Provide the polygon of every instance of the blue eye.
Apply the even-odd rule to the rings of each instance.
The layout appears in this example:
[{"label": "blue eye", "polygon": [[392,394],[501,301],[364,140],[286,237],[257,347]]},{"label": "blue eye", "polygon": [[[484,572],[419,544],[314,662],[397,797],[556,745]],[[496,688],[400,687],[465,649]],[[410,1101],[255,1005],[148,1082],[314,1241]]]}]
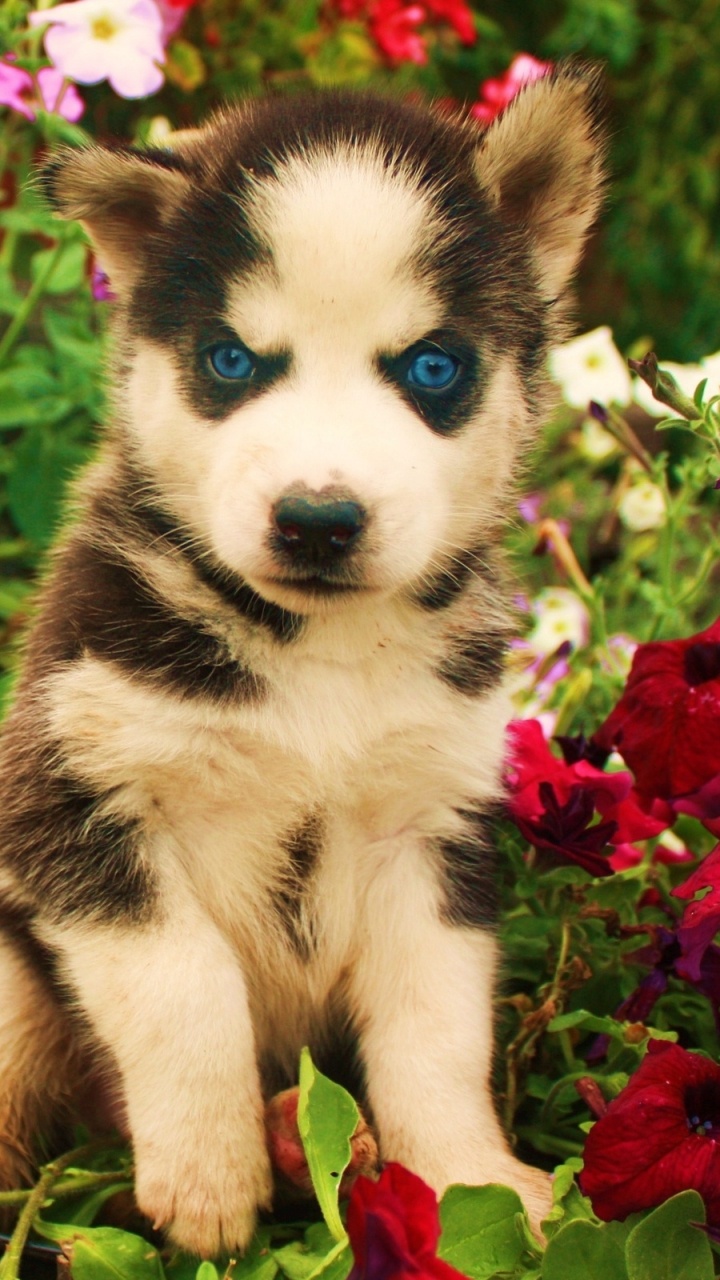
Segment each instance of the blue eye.
[{"label": "blue eye", "polygon": [[209,352],[209,358],[212,368],[219,377],[228,380],[244,380],[250,378],[254,372],[255,366],[252,358],[248,351],[240,345],[232,342],[226,342],[215,345]]},{"label": "blue eye", "polygon": [[427,390],[433,390],[438,391],[447,389],[454,381],[460,367],[460,361],[454,357],[437,348],[428,348],[415,355],[407,370],[407,380],[409,384]]}]

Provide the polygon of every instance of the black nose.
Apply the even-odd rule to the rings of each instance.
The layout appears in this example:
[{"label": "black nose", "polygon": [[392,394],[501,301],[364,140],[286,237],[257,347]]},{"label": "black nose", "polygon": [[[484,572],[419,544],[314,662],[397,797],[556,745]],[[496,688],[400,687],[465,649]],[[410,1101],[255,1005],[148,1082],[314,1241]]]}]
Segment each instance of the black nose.
[{"label": "black nose", "polygon": [[358,503],[349,499],[320,494],[290,495],[280,498],[274,508],[275,541],[281,549],[295,561],[311,566],[324,567],[341,560],[346,552],[356,543],[365,523],[365,511]]}]

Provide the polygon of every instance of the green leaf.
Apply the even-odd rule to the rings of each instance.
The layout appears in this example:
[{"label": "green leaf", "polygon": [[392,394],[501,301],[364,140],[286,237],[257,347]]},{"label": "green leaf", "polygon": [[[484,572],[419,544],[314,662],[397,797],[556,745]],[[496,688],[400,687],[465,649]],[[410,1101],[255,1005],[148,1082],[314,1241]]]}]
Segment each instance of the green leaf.
[{"label": "green leaf", "polygon": [[204,83],[207,75],[206,67],[199,51],[194,45],[181,37],[172,41],[166,52],[165,73],[169,81],[186,92],[190,92],[196,89]]},{"label": "green leaf", "polygon": [[7,482],[7,495],[10,512],[20,532],[33,541],[45,546],[49,542],[57,524],[67,481],[70,475],[86,458],[86,451],[71,443],[33,426],[27,431],[15,450],[12,469]]},{"label": "green leaf", "polygon": [[111,1227],[92,1228],[50,1223],[42,1219],[35,1219],[35,1228],[39,1234],[60,1244],[70,1263],[73,1280],[166,1280],[164,1270],[157,1250],[145,1240],[135,1234]]},{"label": "green leaf", "polygon": [[[54,294],[70,292],[79,287],[84,282],[87,257],[87,250],[85,244],[76,241],[65,245],[45,285],[45,291]],[[32,258],[31,271],[33,280],[37,279],[46,269],[56,252],[55,247],[37,251]]]},{"label": "green leaf", "polygon": [[695,1190],[687,1190],[674,1196],[656,1209],[633,1228],[627,1240],[626,1251],[629,1280],[713,1280],[715,1273],[709,1241],[702,1231],[693,1224],[706,1222],[705,1206],[701,1197]]},{"label": "green leaf", "polygon": [[440,1218],[442,1230],[438,1251],[441,1258],[474,1280],[486,1280],[498,1272],[514,1270],[519,1263],[526,1246],[525,1234],[520,1226],[524,1213],[523,1205],[517,1193],[509,1187],[492,1184],[480,1187],[458,1185],[448,1188],[440,1202]]},{"label": "green leaf", "polygon": [[220,1280],[219,1273],[214,1264],[207,1260],[201,1262],[196,1271],[195,1280]]},{"label": "green leaf", "polygon": [[542,1280],[628,1280],[624,1246],[626,1230],[622,1223],[597,1224],[587,1221],[575,1220],[562,1227],[550,1241],[545,1252],[542,1267]]},{"label": "green leaf", "polygon": [[308,1049],[304,1047],[301,1054],[299,1080],[300,1087],[297,1122],[316,1196],[326,1222],[335,1240],[341,1242],[347,1240],[346,1232],[339,1213],[338,1196],[342,1176],[350,1161],[351,1155],[350,1140],[358,1124],[359,1112],[350,1094],[316,1070]]},{"label": "green leaf", "polygon": [[320,1277],[324,1280],[345,1280],[353,1264],[353,1257],[348,1241],[336,1242],[326,1223],[313,1223],[306,1231],[304,1241],[295,1241],[273,1251],[273,1256],[283,1275],[290,1280],[315,1280]]}]

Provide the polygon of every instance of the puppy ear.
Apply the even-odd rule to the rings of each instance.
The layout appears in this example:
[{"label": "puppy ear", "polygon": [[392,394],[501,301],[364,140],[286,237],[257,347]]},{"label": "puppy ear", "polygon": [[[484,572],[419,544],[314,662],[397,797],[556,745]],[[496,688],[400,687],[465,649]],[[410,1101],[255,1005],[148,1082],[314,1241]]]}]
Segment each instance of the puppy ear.
[{"label": "puppy ear", "polygon": [[144,245],[149,237],[167,223],[189,189],[189,179],[180,159],[164,151],[111,151],[97,146],[84,149],[65,149],[54,156],[41,172],[40,183],[46,197],[61,218],[79,220],[84,226],[115,289],[121,296],[129,291],[142,269]]},{"label": "puppy ear", "polygon": [[579,260],[585,238],[597,212],[602,194],[604,148],[600,118],[600,74],[596,69],[569,64],[524,87],[488,129],[476,154],[476,171],[479,180],[493,201],[504,221],[528,233],[536,258],[543,292],[548,299],[555,299],[563,292]]}]

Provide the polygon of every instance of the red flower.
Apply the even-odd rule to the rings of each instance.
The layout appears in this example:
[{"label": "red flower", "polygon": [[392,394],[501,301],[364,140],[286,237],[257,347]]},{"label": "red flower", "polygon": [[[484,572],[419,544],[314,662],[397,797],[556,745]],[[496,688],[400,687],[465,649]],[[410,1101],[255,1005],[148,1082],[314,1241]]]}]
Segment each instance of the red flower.
[{"label": "red flower", "polygon": [[401,0],[375,0],[369,11],[370,27],[371,34],[381,52],[393,62],[409,61],[418,64],[427,63],[427,53],[423,37],[418,34],[417,27],[426,19],[426,10],[419,4],[404,5]]},{"label": "red flower", "polygon": [[623,1219],[633,1212],[657,1206],[676,1193],[689,1189],[697,1190],[705,1201],[709,1225],[720,1225],[720,1067],[709,1060],[664,1041],[651,1041],[646,1056],[624,1090],[610,1103],[606,1112],[594,1125],[585,1143],[584,1167],[579,1180],[582,1191],[590,1197],[595,1212],[602,1220]]},{"label": "red flower", "polygon": [[720,618],[709,629],[687,639],[638,645],[624,693],[613,711],[594,736],[594,743],[607,750],[616,748],[634,773],[641,802],[647,806],[656,798],[679,802],[677,806],[712,819],[720,816],[720,732]]},{"label": "red flower", "polygon": [[[720,845],[719,843],[682,885],[676,887],[672,892],[674,896],[688,902],[683,914],[677,934],[682,951],[682,958],[677,967],[680,974],[692,981],[698,981],[701,975],[701,966],[704,955],[720,928]],[[692,901],[697,893],[707,888],[711,891],[697,901]]]},{"label": "red flower", "polygon": [[431,15],[437,20],[447,22],[456,32],[464,44],[471,45],[476,41],[476,30],[472,13],[465,0],[425,0],[426,7]]},{"label": "red flower", "polygon": [[353,1188],[347,1213],[347,1227],[355,1262],[348,1280],[465,1280],[462,1274],[436,1256],[440,1230],[436,1194],[417,1176],[397,1163],[388,1163],[377,1183],[361,1175]]},{"label": "red flower", "polygon": [[524,84],[532,82],[544,76],[551,70],[552,64],[540,61],[528,54],[522,53],[517,55],[501,77],[485,80],[480,87],[480,101],[471,108],[471,116],[485,123],[489,123],[504,109]]},{"label": "red flower", "polygon": [[[665,820],[643,813],[633,795],[631,775],[626,772],[606,773],[582,757],[569,764],[552,754],[538,720],[513,721],[508,731],[511,747],[509,781],[511,790],[510,811],[513,819],[527,839],[537,847],[578,863],[595,876],[609,874],[615,866],[601,851],[606,844],[624,845],[659,834],[667,825]],[[601,824],[590,825],[596,811],[604,820]]]}]

